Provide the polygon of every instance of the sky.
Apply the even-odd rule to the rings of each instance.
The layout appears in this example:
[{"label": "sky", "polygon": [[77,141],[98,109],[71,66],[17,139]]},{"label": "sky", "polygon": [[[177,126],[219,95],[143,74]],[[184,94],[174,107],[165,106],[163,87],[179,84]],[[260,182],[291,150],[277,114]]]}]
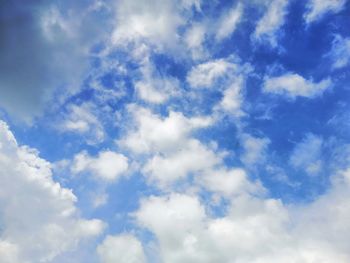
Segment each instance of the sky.
[{"label": "sky", "polygon": [[350,263],[350,20],[350,0],[213,0],[51,0],[9,0],[0,2],[0,263],[157,263]]}]

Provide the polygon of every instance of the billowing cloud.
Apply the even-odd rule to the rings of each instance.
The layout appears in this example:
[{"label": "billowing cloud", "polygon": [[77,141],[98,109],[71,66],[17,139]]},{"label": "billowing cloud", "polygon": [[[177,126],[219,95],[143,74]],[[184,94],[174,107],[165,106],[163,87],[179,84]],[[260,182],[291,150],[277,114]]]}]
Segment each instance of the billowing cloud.
[{"label": "billowing cloud", "polygon": [[1,172],[0,179],[1,188],[0,193],[0,220],[1,224],[0,243],[0,258],[8,263],[30,262],[50,262],[57,256],[65,252],[74,250],[80,241],[100,234],[104,227],[104,223],[98,219],[86,220],[80,217],[75,205],[76,198],[70,190],[62,187],[52,179],[51,164],[39,157],[37,151],[26,146],[19,146],[14,137],[4,122],[0,122],[0,168]]},{"label": "billowing cloud", "polygon": [[[237,262],[246,263],[297,262],[310,263],[316,261],[345,263],[350,260],[350,255],[346,245],[349,241],[349,223],[346,219],[349,215],[349,204],[347,200],[350,186],[349,171],[347,170],[333,176],[333,186],[328,192],[312,203],[298,206],[287,207],[279,200],[255,197],[244,191],[232,198],[224,216],[212,216],[208,214],[206,205],[195,195],[173,193],[167,196],[149,197],[143,200],[139,209],[134,215],[140,226],[144,227],[153,232],[158,242],[162,261],[167,262]],[[237,171],[233,178],[238,178],[241,172]],[[215,178],[208,185],[215,185]],[[240,190],[245,189],[239,186]]]}]

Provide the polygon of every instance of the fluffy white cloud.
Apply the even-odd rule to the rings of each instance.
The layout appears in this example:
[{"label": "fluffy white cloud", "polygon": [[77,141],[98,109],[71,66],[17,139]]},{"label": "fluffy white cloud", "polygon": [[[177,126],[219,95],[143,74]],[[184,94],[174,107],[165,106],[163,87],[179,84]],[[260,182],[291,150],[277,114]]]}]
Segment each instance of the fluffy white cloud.
[{"label": "fluffy white cloud", "polygon": [[317,96],[322,94],[326,89],[331,87],[332,83],[330,79],[324,79],[318,83],[314,83],[312,79],[310,80],[305,79],[301,76],[297,74],[291,73],[287,73],[277,77],[272,77],[266,78],[263,87],[264,92],[279,94],[284,95],[289,98],[294,99],[297,97],[304,97],[313,98]]},{"label": "fluffy white cloud", "polygon": [[121,234],[123,235],[111,236],[107,236],[102,243],[98,246],[97,251],[101,259],[102,263],[142,263],[146,262],[145,256],[143,251],[142,244],[133,236],[129,234]]},{"label": "fluffy white cloud", "polygon": [[186,10],[190,10],[192,6],[198,9],[200,8],[199,1],[183,1],[175,3],[175,2],[168,0],[145,0],[141,1],[135,0],[119,0],[116,4],[117,11],[115,29],[112,36],[112,42],[117,45],[123,45],[134,42],[146,41],[154,45],[159,48],[163,48],[163,46],[174,47],[178,41],[178,27],[186,23],[187,19],[184,13]]},{"label": "fluffy white cloud", "polygon": [[257,199],[245,197],[238,198],[232,206],[228,215],[222,218],[213,218],[206,213],[206,209],[197,197],[189,195],[179,194],[172,194],[167,197],[151,197],[143,201],[139,210],[135,216],[140,225],[149,229],[155,234],[159,243],[162,260],[169,263],[182,262],[251,262],[270,247],[277,245],[284,238],[278,236],[280,230],[286,218],[286,212],[280,202],[272,200],[261,201]]},{"label": "fluffy white cloud", "polygon": [[63,188],[57,183],[53,181],[51,171],[51,164],[39,157],[37,151],[24,146],[19,146],[14,137],[4,122],[0,122],[0,168],[1,172],[0,177],[1,188],[0,193],[0,222],[1,226],[0,241],[0,257],[2,261],[10,263],[29,262],[49,262],[57,256],[67,251],[75,249],[80,240],[100,234],[105,225],[100,220],[86,220],[79,217],[75,205],[76,198],[70,190]]},{"label": "fluffy white cloud", "polygon": [[236,64],[231,63],[224,59],[218,59],[212,61],[206,62],[193,67],[187,76],[187,82],[194,88],[211,88],[215,81],[223,77],[228,73],[233,73],[237,68]]},{"label": "fluffy white cloud", "polygon": [[328,55],[333,61],[333,68],[336,69],[342,68],[346,66],[350,63],[350,38],[344,38],[339,35],[336,35],[332,45],[332,48]]},{"label": "fluffy white cloud", "polygon": [[241,3],[239,3],[234,7],[229,10],[220,17],[218,23],[217,27],[215,31],[215,39],[219,41],[224,39],[230,36],[235,30],[242,16],[243,11],[243,7]]},{"label": "fluffy white cloud", "polygon": [[90,156],[84,151],[76,155],[72,163],[71,171],[74,173],[79,173],[86,172],[90,173],[97,178],[101,179],[107,182],[112,182],[117,180],[120,176],[126,175],[126,171],[128,170],[128,159],[123,155],[109,150],[99,152],[98,156],[94,157]]},{"label": "fluffy white cloud", "polygon": [[[345,263],[350,260],[350,254],[348,249],[349,237],[349,208],[350,170],[345,170],[332,177],[332,186],[328,192],[311,203],[291,206],[285,206],[281,201],[262,197],[256,197],[256,190],[245,191],[241,184],[233,183],[232,187],[226,186],[221,189],[227,189],[229,195],[233,189],[237,189],[238,195],[232,196],[229,204],[224,215],[214,216],[208,213],[209,209],[196,195],[174,193],[164,196],[146,198],[142,201],[139,209],[134,215],[139,225],[146,228],[155,234],[159,247],[160,255],[163,262],[175,263],[180,262],[221,262],[258,263],[285,262],[289,263],[298,262],[306,263],[319,262],[338,262]],[[244,176],[244,171],[236,170],[231,172],[243,175],[236,177],[238,183]],[[207,185],[215,188],[216,182],[215,177]]]},{"label": "fluffy white cloud", "polygon": [[272,46],[276,46],[277,44],[276,40],[277,36],[276,35],[279,28],[284,24],[285,16],[287,13],[287,9],[289,1],[287,0],[272,0],[268,7],[267,11],[259,21],[256,27],[253,37],[258,40],[265,40],[269,41]]},{"label": "fluffy white cloud", "polygon": [[262,193],[263,189],[258,182],[250,182],[245,171],[240,168],[235,168],[229,169],[221,167],[222,168],[208,170],[204,171],[204,173],[199,176],[197,180],[206,189],[221,196],[226,197],[230,197],[239,195],[243,193]]},{"label": "fluffy white cloud", "polygon": [[346,0],[309,0],[307,6],[307,11],[304,17],[305,17],[306,22],[309,23],[316,21],[320,19],[327,13],[337,13],[341,11],[345,6],[346,2]]},{"label": "fluffy white cloud", "polygon": [[166,187],[179,180],[184,179],[190,174],[196,175],[196,173],[204,171],[213,167],[217,164],[221,162],[221,157],[216,155],[211,149],[209,149],[196,140],[192,139],[185,142],[179,150],[168,154],[155,155],[154,157],[147,162],[143,170],[146,175],[151,182],[156,182],[161,187]]},{"label": "fluffy white cloud", "polygon": [[312,175],[316,175],[321,171],[322,167],[322,155],[321,157],[322,152],[323,140],[322,138],[313,134],[307,134],[301,142],[296,145],[291,155],[289,160],[290,164],[296,168],[305,170],[308,174]]},{"label": "fluffy white cloud", "polygon": [[148,109],[136,107],[131,107],[130,111],[135,121],[136,128],[129,132],[126,137],[118,141],[118,144],[127,148],[136,153],[165,152],[174,150],[182,147],[186,141],[188,136],[193,130],[209,126],[213,123],[213,119],[209,117],[197,117],[187,118],[181,113],[171,111],[167,117],[162,117],[154,114]]}]

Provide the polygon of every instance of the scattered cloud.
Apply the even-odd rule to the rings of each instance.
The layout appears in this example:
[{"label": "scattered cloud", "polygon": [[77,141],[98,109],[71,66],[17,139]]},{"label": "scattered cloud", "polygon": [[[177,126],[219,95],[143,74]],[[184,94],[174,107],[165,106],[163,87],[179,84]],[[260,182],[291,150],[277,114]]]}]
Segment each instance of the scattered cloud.
[{"label": "scattered cloud", "polygon": [[313,134],[307,134],[303,140],[295,146],[294,150],[291,154],[289,161],[292,166],[298,169],[303,169],[307,174],[312,175],[317,175],[322,169],[323,164],[322,157],[322,153],[323,139],[320,137]]},{"label": "scattered cloud", "polygon": [[344,38],[339,35],[336,35],[334,39],[332,44],[332,48],[328,54],[326,55],[331,58],[333,62],[333,68],[336,69],[344,68],[345,67],[349,64],[350,60],[350,38]]},{"label": "scattered cloud", "polygon": [[87,142],[91,144],[101,143],[105,138],[105,133],[104,128],[102,124],[96,115],[97,111],[93,104],[85,103],[84,104],[78,105],[72,104],[68,106],[68,111],[66,116],[64,116],[62,122],[57,125],[59,130],[63,132],[70,132],[79,134],[86,137]]},{"label": "scattered cloud", "polygon": [[346,0],[309,0],[307,6],[307,11],[304,16],[305,20],[308,24],[316,21],[322,18],[325,14],[330,13],[337,13],[341,11],[345,6],[346,2]]},{"label": "scattered cloud", "polygon": [[131,113],[134,118],[136,126],[134,130],[129,131],[126,137],[118,141],[118,144],[127,148],[136,153],[165,152],[180,148],[183,146],[189,135],[193,130],[210,126],[213,122],[213,119],[209,117],[198,117],[186,118],[182,113],[171,111],[168,116],[163,118],[153,113],[149,110],[145,108],[135,107],[131,107]]},{"label": "scattered cloud", "polygon": [[246,167],[250,167],[256,164],[263,163],[266,159],[267,152],[267,148],[270,142],[270,140],[266,138],[261,138],[252,136],[247,134],[243,134],[241,140],[243,145],[243,149],[244,151],[240,158],[243,163],[244,163]]},{"label": "scattered cloud", "polygon": [[288,0],[272,0],[268,6],[267,10],[263,16],[258,22],[253,35],[253,39],[260,41],[266,41],[270,43],[274,47],[278,46],[277,45],[278,31],[283,25],[285,21],[285,17],[287,13],[287,10],[289,2]]},{"label": "scattered cloud", "polygon": [[107,150],[98,153],[98,156],[94,157],[90,156],[87,152],[84,151],[79,153],[75,156],[71,166],[71,171],[75,174],[85,172],[92,174],[96,178],[106,182],[113,182],[117,180],[122,176],[125,176],[129,166],[127,157],[122,154]]},{"label": "scattered cloud", "polygon": [[218,26],[216,30],[215,37],[216,41],[220,41],[230,36],[235,30],[242,16],[243,10],[243,5],[239,2],[237,5],[233,7],[225,13],[221,15],[219,19]]},{"label": "scattered cloud", "polygon": [[187,82],[194,88],[212,88],[216,80],[223,77],[231,71],[235,71],[237,66],[235,64],[231,63],[224,59],[219,59],[200,64],[194,67],[190,71],[187,76]]},{"label": "scattered cloud", "polygon": [[297,97],[302,97],[313,98],[320,95],[327,89],[331,87],[332,83],[330,79],[325,79],[317,83],[313,82],[313,80],[308,80],[297,74],[293,73],[287,73],[277,77],[267,77],[263,85],[263,91],[269,93],[273,93],[283,95],[291,99],[295,99]]}]

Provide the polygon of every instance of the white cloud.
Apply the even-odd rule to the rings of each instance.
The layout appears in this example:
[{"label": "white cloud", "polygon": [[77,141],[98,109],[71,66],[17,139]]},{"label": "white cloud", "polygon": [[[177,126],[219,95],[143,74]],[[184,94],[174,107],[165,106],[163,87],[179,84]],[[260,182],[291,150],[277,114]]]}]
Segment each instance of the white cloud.
[{"label": "white cloud", "polygon": [[159,243],[162,260],[169,263],[186,262],[253,262],[252,259],[256,258],[271,247],[277,246],[283,238],[278,235],[286,217],[286,213],[280,202],[272,200],[261,201],[257,199],[244,197],[238,198],[230,210],[229,215],[222,218],[212,218],[206,213],[206,209],[197,197],[189,195],[179,194],[172,194],[166,197],[151,197],[143,201],[139,210],[134,214],[140,225],[152,231],[156,236]]},{"label": "white cloud", "polygon": [[194,67],[190,71],[187,76],[187,82],[194,88],[212,88],[212,87],[216,80],[225,76],[226,74],[235,72],[237,68],[236,64],[231,63],[224,59],[218,59],[214,60],[200,64]]},{"label": "white cloud", "polygon": [[251,136],[247,134],[243,134],[241,137],[244,151],[240,158],[243,163],[248,167],[250,167],[255,164],[263,162],[266,158],[266,153],[269,142],[270,143],[269,139],[265,138],[260,138]]},{"label": "white cloud", "polygon": [[131,107],[130,111],[134,118],[136,127],[126,135],[126,137],[118,141],[118,144],[127,148],[136,153],[165,152],[180,148],[183,146],[188,136],[193,130],[209,126],[214,122],[210,117],[197,117],[187,118],[181,113],[171,111],[167,117],[162,117],[154,114],[148,109],[136,107]]},{"label": "white cloud", "polygon": [[76,198],[71,191],[62,187],[52,179],[51,164],[39,157],[37,151],[24,146],[19,146],[14,137],[4,122],[0,122],[0,168],[2,172],[0,176],[0,220],[1,224],[0,245],[0,257],[9,263],[26,262],[49,262],[58,255],[75,249],[78,243],[83,239],[99,235],[105,226],[100,220],[86,220],[79,217],[75,206]]},{"label": "white cloud", "polygon": [[186,141],[178,151],[168,154],[156,155],[146,163],[146,164],[143,170],[150,182],[155,182],[162,188],[166,187],[177,181],[187,178],[190,173],[194,175],[199,172],[204,171],[213,167],[217,164],[221,162],[221,157],[216,155],[211,149],[209,149],[196,140],[193,139]]},{"label": "white cloud", "polygon": [[304,17],[307,23],[311,23],[320,19],[326,14],[329,13],[337,13],[341,11],[345,6],[346,2],[346,0],[309,0],[307,4],[307,11]]},{"label": "white cloud", "polygon": [[235,31],[238,24],[239,23],[242,16],[243,11],[243,7],[241,3],[239,3],[234,7],[229,10],[220,17],[218,23],[217,27],[215,30],[215,37],[217,41],[220,41],[228,37]]},{"label": "white cloud", "polygon": [[277,77],[272,77],[266,78],[263,87],[264,92],[279,94],[284,95],[289,98],[294,99],[297,97],[304,97],[313,98],[317,96],[322,94],[326,89],[331,87],[332,83],[330,79],[325,79],[315,84],[312,79],[310,80],[305,79],[301,76],[297,74],[291,73],[287,73]]},{"label": "white cloud", "polygon": [[178,27],[184,25],[187,21],[184,11],[189,10],[192,6],[199,8],[200,1],[183,1],[178,3],[168,0],[145,0],[141,1],[135,0],[121,0],[116,3],[117,12],[115,28],[112,37],[112,42],[117,45],[123,45],[134,42],[145,41],[152,44],[161,49],[165,46],[168,47],[174,47],[178,41]]},{"label": "white cloud", "polygon": [[231,197],[237,195],[243,194],[249,192],[254,193],[263,192],[263,188],[261,187],[259,183],[251,183],[248,179],[246,172],[240,168],[226,169],[228,168],[219,168],[205,171],[202,175],[198,177],[198,181],[205,189],[225,197]]},{"label": "white cloud", "polygon": [[287,0],[272,0],[268,7],[267,11],[259,21],[254,32],[253,37],[258,40],[265,40],[269,41],[272,46],[277,46],[277,32],[280,27],[284,24],[286,13],[287,15],[287,9],[289,1]]},{"label": "white cloud", "polygon": [[229,183],[232,187],[225,185],[223,180],[216,184],[215,176],[208,184],[209,187],[222,186],[219,191],[226,191],[227,196],[233,193],[239,193],[230,197],[228,206],[223,215],[219,216],[214,216],[209,213],[209,209],[199,197],[194,195],[175,193],[163,196],[143,198],[139,209],[134,215],[139,225],[151,231],[155,235],[159,248],[161,260],[168,263],[212,262],[266,263],[283,262],[289,263],[298,262],[306,263],[319,262],[336,262],[345,263],[350,260],[350,253],[348,249],[350,205],[349,199],[350,179],[350,170],[346,170],[331,177],[332,185],[329,191],[311,203],[289,206],[285,206],[281,201],[262,197],[256,197],[256,192],[260,188],[251,189],[251,193],[241,183],[245,172],[241,170],[233,170],[235,183]]},{"label": "white cloud", "polygon": [[191,26],[187,28],[186,32],[184,34],[183,39],[187,47],[191,52],[193,60],[194,59],[200,59],[204,58],[207,54],[207,53],[203,45],[207,36],[207,29],[205,24],[196,23]]},{"label": "white cloud", "polygon": [[168,76],[163,76],[157,73],[157,72],[154,68],[154,66],[149,59],[147,55],[146,58],[143,58],[141,64],[142,64],[141,68],[142,78],[135,83],[135,88],[138,95],[141,99],[147,102],[157,104],[161,104],[165,102],[172,97],[178,95],[178,90],[179,82],[176,78]]},{"label": "white cloud", "polygon": [[338,69],[342,68],[346,66],[350,63],[350,38],[344,38],[337,34],[334,40],[333,39],[332,48],[328,55],[333,61],[333,65],[332,65],[334,69]]},{"label": "white cloud", "polygon": [[225,111],[237,117],[242,115],[243,113],[241,108],[243,103],[243,97],[242,93],[244,82],[243,77],[239,77],[235,79],[231,82],[230,86],[223,91],[223,97],[219,104],[217,108],[223,109]]},{"label": "white cloud", "polygon": [[143,250],[141,243],[133,236],[129,234],[123,234],[115,236],[107,236],[102,243],[98,246],[97,251],[101,259],[102,263],[142,263],[146,262],[145,256]]},{"label": "white cloud", "polygon": [[68,106],[68,111],[67,115],[63,117],[64,119],[58,125],[58,129],[64,132],[71,132],[75,133],[80,134],[86,137],[87,143],[94,144],[102,142],[105,138],[105,132],[103,126],[96,115],[96,110],[93,105],[88,103],[85,103],[78,106],[73,104]]},{"label": "white cloud", "polygon": [[112,182],[118,180],[121,176],[125,176],[128,169],[128,159],[124,155],[111,151],[100,151],[97,157],[93,157],[88,155],[85,151],[81,152],[75,156],[71,167],[71,171],[76,174],[79,173],[86,172],[90,173],[97,178],[101,179],[107,182]]},{"label": "white cloud", "polygon": [[296,168],[305,170],[308,174],[313,175],[317,175],[321,171],[323,163],[321,154],[322,154],[323,139],[320,137],[313,134],[307,134],[303,140],[295,146],[291,155],[289,161],[292,166]]}]

